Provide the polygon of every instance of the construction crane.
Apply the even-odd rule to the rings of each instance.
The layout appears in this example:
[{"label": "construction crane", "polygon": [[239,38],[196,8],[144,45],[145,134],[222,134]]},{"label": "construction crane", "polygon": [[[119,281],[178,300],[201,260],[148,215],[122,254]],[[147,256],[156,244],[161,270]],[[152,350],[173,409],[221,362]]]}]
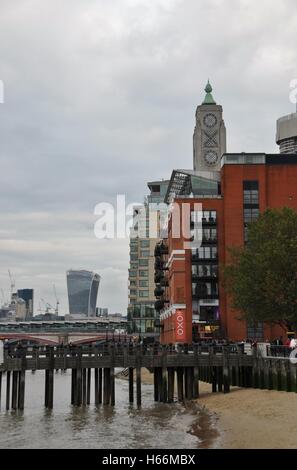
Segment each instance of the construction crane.
[{"label": "construction crane", "polygon": [[55,313],[58,317],[59,313],[59,305],[60,303],[58,298],[57,295],[55,284],[53,286],[54,293],[56,300],[56,304]]},{"label": "construction crane", "polygon": [[40,299],[43,303],[45,307],[45,314],[49,314],[51,313],[50,310],[54,310],[54,307],[43,299]]},{"label": "construction crane", "polygon": [[8,270],[8,272],[10,280],[11,296],[11,300],[12,298],[12,296],[14,292],[15,286],[15,280],[13,278],[10,270]]}]

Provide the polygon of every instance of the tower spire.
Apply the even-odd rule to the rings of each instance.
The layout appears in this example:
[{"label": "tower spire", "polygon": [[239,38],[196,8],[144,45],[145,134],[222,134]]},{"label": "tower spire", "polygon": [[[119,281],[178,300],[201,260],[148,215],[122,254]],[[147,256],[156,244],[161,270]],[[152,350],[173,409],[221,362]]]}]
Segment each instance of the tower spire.
[{"label": "tower spire", "polygon": [[205,88],[206,95],[204,100],[202,104],[205,105],[209,104],[214,105],[216,105],[216,103],[211,93],[212,91],[213,90],[209,80],[209,78],[207,84]]}]

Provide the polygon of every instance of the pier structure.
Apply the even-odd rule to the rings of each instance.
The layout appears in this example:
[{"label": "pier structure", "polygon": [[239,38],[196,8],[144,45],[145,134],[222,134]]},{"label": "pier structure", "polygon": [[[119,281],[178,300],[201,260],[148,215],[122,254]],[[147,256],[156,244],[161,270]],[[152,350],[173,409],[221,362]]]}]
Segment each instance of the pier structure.
[{"label": "pier structure", "polygon": [[287,357],[260,357],[256,351],[251,355],[244,354],[241,349],[228,346],[202,347],[197,344],[181,346],[178,351],[174,346],[154,345],[150,347],[138,344],[109,342],[99,346],[62,346],[8,347],[4,352],[4,362],[0,366],[0,401],[1,399],[2,378],[6,375],[6,395],[5,403],[6,409],[23,410],[25,403],[25,378],[28,371],[43,370],[45,375],[44,404],[46,408],[52,409],[54,405],[54,383],[55,371],[71,369],[71,384],[70,401],[73,406],[86,406],[90,404],[92,385],[94,389],[94,405],[114,406],[116,402],[116,389],[115,385],[116,369],[126,370],[128,379],[128,401],[140,407],[142,399],[141,386],[141,370],[146,367],[154,376],[153,398],[156,402],[171,403],[176,400],[180,402],[199,398],[199,381],[212,384],[212,392],[230,393],[230,386],[247,387],[273,390],[285,390],[289,392],[297,392],[297,365]]}]

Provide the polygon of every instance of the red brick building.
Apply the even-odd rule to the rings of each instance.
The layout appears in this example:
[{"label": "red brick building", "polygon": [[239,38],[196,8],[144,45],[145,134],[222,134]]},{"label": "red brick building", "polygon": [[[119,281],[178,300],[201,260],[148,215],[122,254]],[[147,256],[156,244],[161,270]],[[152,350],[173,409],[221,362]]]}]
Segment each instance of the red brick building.
[{"label": "red brick building", "polygon": [[[222,337],[237,341],[246,339],[271,340],[277,336],[286,334],[280,328],[267,325],[247,325],[245,321],[239,319],[240,314],[232,309],[230,300],[224,290],[219,268],[228,261],[228,247],[243,245],[247,236],[248,223],[257,218],[260,212],[268,208],[290,207],[297,210],[297,154],[286,154],[275,155],[243,154],[224,154],[221,160],[221,168],[220,177],[214,175],[211,180],[198,172],[174,171],[167,193],[167,203],[175,202],[169,220],[168,237],[156,251],[156,293],[157,297],[156,308],[160,311],[161,331],[161,342],[166,343],[184,342],[189,343],[194,339],[209,337]],[[200,247],[189,248],[185,244],[189,239],[186,233],[176,237],[174,222],[179,219],[182,228],[194,230],[194,223],[197,218],[195,204],[202,204],[202,243]],[[186,204],[191,209],[191,220],[183,218],[181,208]]]}]

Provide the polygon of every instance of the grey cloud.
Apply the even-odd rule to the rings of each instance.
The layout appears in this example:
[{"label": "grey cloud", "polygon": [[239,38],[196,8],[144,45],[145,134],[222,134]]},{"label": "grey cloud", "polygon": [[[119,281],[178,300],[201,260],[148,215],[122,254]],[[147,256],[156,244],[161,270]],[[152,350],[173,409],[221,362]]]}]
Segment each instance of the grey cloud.
[{"label": "grey cloud", "polygon": [[[215,98],[224,108],[229,151],[275,151],[275,119],[295,109],[288,99],[290,79],[297,77],[297,55],[296,46],[297,15],[294,0],[279,2],[248,0],[229,1],[225,0],[97,0],[80,0],[20,0],[16,2],[2,0],[0,23],[0,78],[5,82],[5,104],[0,105],[0,186],[1,240],[15,240],[10,250],[5,246],[0,252],[1,265],[0,286],[7,286],[7,267],[13,268],[21,285],[33,282],[39,296],[52,298],[51,279],[55,279],[66,309],[65,288],[65,269],[79,265],[87,269],[96,269],[102,274],[101,301],[112,309],[126,311],[128,246],[117,242],[101,242],[93,238],[93,207],[100,201],[113,201],[117,193],[126,193],[128,202],[142,200],[149,180],[169,177],[173,167],[192,167],[192,136],[196,106],[202,101],[205,82],[209,76],[213,85]],[[37,212],[48,214],[48,219],[34,219]],[[27,219],[13,217],[8,214],[27,214]],[[61,248],[54,254],[54,243]],[[73,220],[76,212],[81,220]]]}]

